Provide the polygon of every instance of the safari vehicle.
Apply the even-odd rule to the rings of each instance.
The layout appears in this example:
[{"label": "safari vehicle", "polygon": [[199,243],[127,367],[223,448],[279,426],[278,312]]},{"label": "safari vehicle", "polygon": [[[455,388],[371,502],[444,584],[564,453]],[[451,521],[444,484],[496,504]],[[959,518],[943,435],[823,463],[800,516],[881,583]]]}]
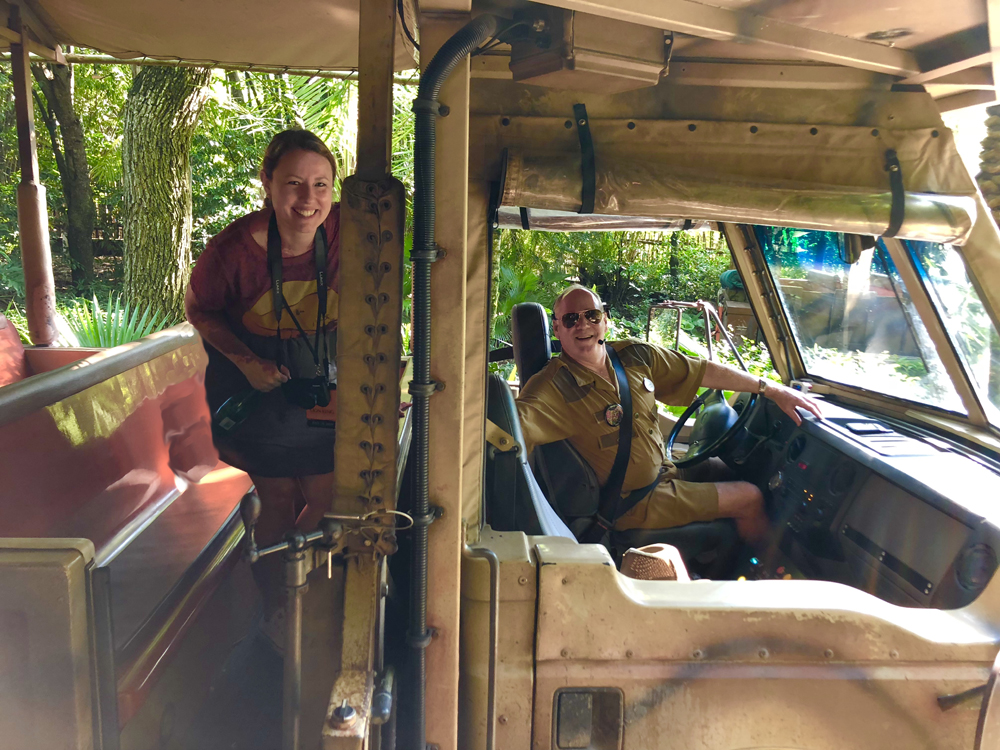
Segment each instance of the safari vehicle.
[{"label": "safari vehicle", "polygon": [[[912,1],[899,8],[851,2],[711,6],[687,0],[556,0],[547,4],[423,0],[417,13],[393,0],[191,4],[20,0],[9,6],[23,174],[18,206],[35,347],[3,349],[10,383],[0,388],[3,542],[0,546],[0,745],[16,748],[274,747],[263,721],[283,691],[282,747],[542,748],[989,748],[1000,744],[995,661],[999,647],[1000,421],[995,377],[1000,300],[1000,234],[939,112],[995,98],[997,9],[982,0]],[[281,674],[232,669],[233,644],[249,627],[253,600],[241,551],[251,546],[236,509],[247,479],[214,461],[200,395],[204,357],[193,330],[185,325],[119,350],[63,354],[52,348],[46,225],[33,155],[26,55],[74,43],[121,55],[305,69],[359,69],[359,172],[344,182],[339,337],[338,491],[320,537],[288,539],[290,642]],[[565,229],[713,221],[725,235],[762,336],[783,381],[806,383],[823,402],[824,419],[795,426],[766,402],[742,398],[739,420],[712,444],[743,476],[765,488],[776,544],[766,559],[734,559],[710,577],[689,582],[636,580],[619,574],[611,551],[653,539],[720,549],[717,524],[581,545],[568,530],[594,492],[571,462],[523,456],[508,384],[487,374],[490,255],[494,227],[514,216],[525,230],[544,217]],[[412,433],[398,424],[404,187],[386,175],[393,67],[406,67],[407,34],[421,41],[413,247]],[[551,354],[545,315],[524,307],[514,354],[523,379]],[[232,683],[273,691],[271,703],[249,700]]]}]

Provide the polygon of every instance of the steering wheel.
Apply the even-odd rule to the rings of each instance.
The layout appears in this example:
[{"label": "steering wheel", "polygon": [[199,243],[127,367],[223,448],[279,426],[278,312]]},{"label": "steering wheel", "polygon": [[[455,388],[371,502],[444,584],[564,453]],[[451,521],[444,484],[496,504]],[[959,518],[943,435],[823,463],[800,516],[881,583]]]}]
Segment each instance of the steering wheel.
[{"label": "steering wheel", "polygon": [[[709,389],[697,397],[683,413],[674,426],[667,440],[666,449],[667,458],[679,468],[688,468],[722,452],[727,443],[741,432],[760,402],[758,394],[749,394],[749,399],[739,413],[728,404],[722,391],[717,389]],[[672,454],[675,441],[686,423],[700,409],[692,429],[687,453],[683,459],[674,460]]]}]

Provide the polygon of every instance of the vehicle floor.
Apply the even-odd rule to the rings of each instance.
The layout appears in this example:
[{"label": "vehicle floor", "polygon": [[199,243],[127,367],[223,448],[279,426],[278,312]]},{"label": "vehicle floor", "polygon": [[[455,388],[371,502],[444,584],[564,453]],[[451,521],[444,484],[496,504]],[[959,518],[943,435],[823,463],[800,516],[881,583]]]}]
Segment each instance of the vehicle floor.
[{"label": "vehicle floor", "polygon": [[281,746],[282,679],[282,659],[255,625],[247,636],[234,645],[223,667],[214,680],[206,700],[192,722],[176,740],[176,746],[191,750],[221,750],[227,748],[238,750],[274,750]]}]

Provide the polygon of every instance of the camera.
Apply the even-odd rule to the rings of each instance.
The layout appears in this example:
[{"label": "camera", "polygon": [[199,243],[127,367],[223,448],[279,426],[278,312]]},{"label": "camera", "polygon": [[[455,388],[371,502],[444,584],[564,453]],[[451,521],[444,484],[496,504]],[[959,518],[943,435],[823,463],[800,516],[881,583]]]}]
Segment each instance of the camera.
[{"label": "camera", "polygon": [[314,378],[292,378],[281,385],[283,396],[288,403],[308,410],[318,406],[325,407],[329,405],[331,400],[330,388],[326,378],[321,375]]}]

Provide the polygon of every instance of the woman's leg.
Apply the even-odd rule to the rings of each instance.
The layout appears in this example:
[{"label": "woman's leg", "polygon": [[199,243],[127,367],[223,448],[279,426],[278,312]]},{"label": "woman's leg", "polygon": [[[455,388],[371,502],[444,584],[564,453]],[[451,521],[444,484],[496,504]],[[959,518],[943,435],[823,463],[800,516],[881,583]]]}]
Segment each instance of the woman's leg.
[{"label": "woman's leg", "polygon": [[334,472],[324,474],[303,476],[297,478],[300,490],[305,503],[297,518],[296,525],[301,531],[308,532],[314,530],[325,513],[330,512],[335,490],[335,476]]}]

